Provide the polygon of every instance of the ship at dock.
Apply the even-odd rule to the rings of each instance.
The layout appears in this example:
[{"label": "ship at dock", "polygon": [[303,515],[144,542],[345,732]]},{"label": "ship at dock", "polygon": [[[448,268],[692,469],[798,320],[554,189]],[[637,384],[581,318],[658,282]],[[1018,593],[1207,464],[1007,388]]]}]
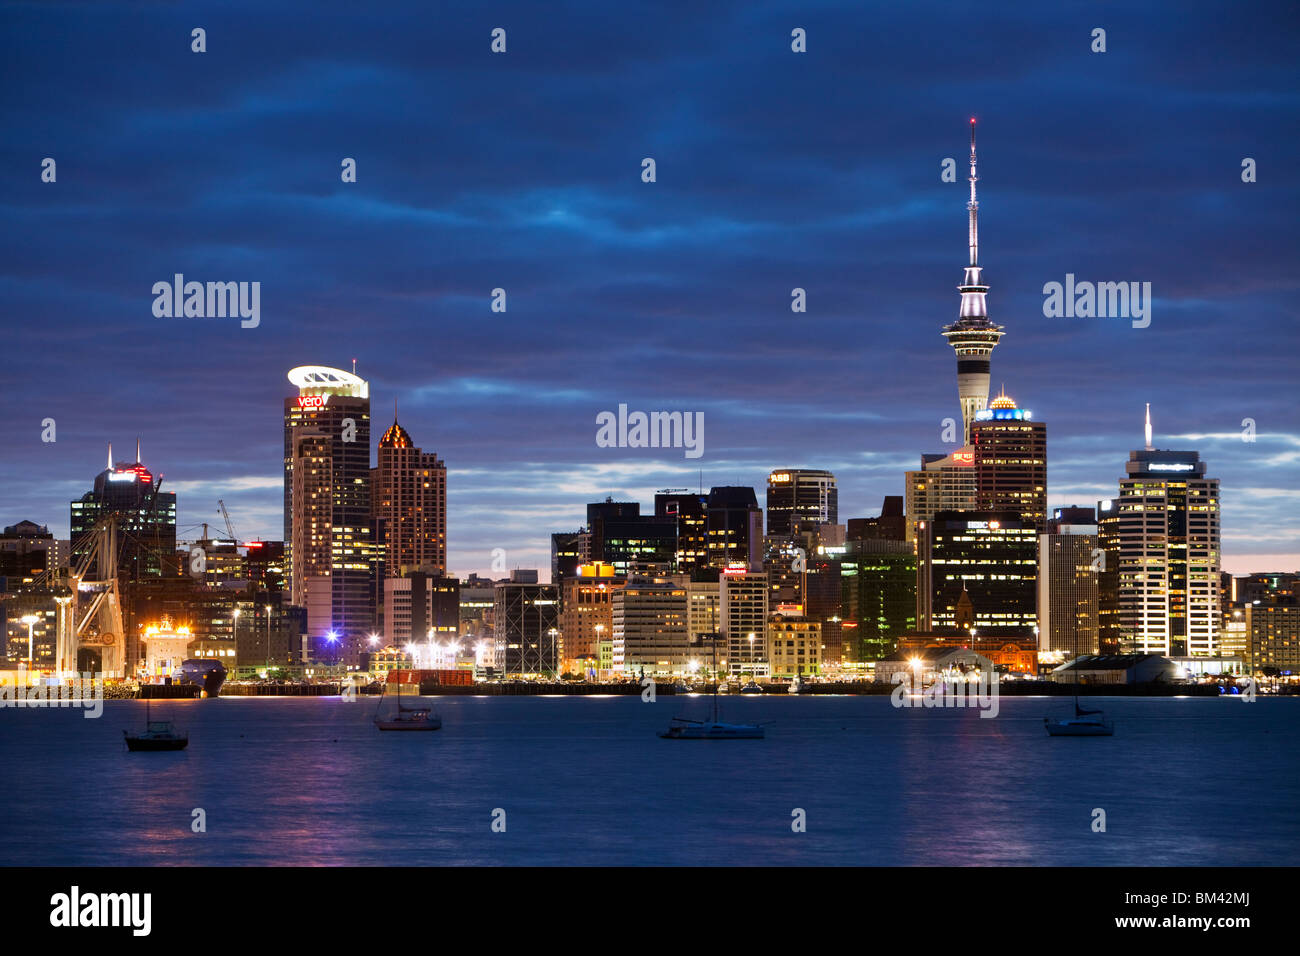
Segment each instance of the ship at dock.
[{"label": "ship at dock", "polygon": [[214,698],[218,695],[227,675],[227,669],[221,661],[215,658],[190,656],[190,647],[197,642],[189,627],[182,625],[174,626],[169,618],[164,617],[157,626],[148,626],[142,636],[145,652],[139,666],[139,679],[141,684],[197,685],[202,697]]}]

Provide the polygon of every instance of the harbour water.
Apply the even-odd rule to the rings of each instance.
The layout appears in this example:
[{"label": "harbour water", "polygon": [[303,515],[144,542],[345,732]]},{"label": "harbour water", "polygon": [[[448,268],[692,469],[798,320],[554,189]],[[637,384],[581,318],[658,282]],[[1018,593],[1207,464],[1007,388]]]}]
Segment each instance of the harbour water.
[{"label": "harbour water", "polygon": [[[1069,699],[1003,698],[995,720],[964,709],[896,709],[887,697],[770,697],[725,697],[724,720],[770,722],[766,741],[676,742],[655,736],[675,713],[704,714],[703,698],[573,697],[433,698],[444,730],[421,734],[381,734],[371,724],[374,700],[242,698],[154,703],[154,717],[171,717],[191,741],[181,753],[129,754],[121,732],[144,724],[144,702],[107,700],[102,718],[84,719],[80,710],[0,709],[0,767],[4,768],[4,811],[0,815],[0,864],[51,865],[667,865],[862,864],[895,865],[1294,865],[1300,861],[1300,746],[1300,699],[1104,699],[1117,728],[1114,738],[1049,739],[1041,719],[1070,712]],[[796,808],[806,814],[806,833],[791,830]],[[207,832],[192,832],[195,809],[203,809]],[[1106,832],[1093,830],[1096,809],[1105,810]],[[497,809],[504,811],[505,832],[492,830]]]}]

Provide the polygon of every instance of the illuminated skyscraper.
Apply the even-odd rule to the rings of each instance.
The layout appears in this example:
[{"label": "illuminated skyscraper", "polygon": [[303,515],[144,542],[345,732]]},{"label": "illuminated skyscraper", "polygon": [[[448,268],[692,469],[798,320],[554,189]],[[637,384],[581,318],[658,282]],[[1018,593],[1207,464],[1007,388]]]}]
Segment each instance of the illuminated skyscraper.
[{"label": "illuminated skyscraper", "polygon": [[307,632],[315,654],[355,665],[374,625],[376,557],[371,525],[370,410],[368,383],[352,373],[328,367],[304,366],[292,369],[287,376],[299,391],[284,399],[284,447],[285,545],[292,604],[307,608]]},{"label": "illuminated skyscraper", "polygon": [[795,518],[809,519],[816,524],[836,524],[838,520],[837,488],[834,475],[830,471],[803,469],[780,469],[769,473],[766,502],[767,516],[767,533],[770,537],[791,535]]},{"label": "illuminated skyscraper", "polygon": [[1125,651],[1180,657],[1214,655],[1221,616],[1219,594],[1220,554],[1219,480],[1205,477],[1206,465],[1195,451],[1156,450],[1152,447],[1150,417],[1148,406],[1145,449],[1131,452],[1117,499],[1102,501],[1098,507],[1098,525],[1107,571],[1101,577],[1102,641],[1118,642]]},{"label": "illuminated skyscraper", "polygon": [[1032,637],[1036,622],[1037,538],[1035,526],[1014,513],[982,512],[941,512],[932,519],[918,525],[917,628],[924,632],[966,634],[960,609],[964,603],[970,608],[970,636],[991,639]]},{"label": "illuminated skyscraper", "polygon": [[1033,522],[1040,534],[1047,530],[1046,504],[1047,500],[1046,425],[1033,419],[1031,411],[1017,407],[1015,401],[1002,394],[989,407],[978,412],[972,428],[978,509],[988,511],[1014,512]]},{"label": "illuminated skyscraper", "polygon": [[388,577],[398,577],[413,571],[423,571],[438,575],[446,574],[446,465],[433,453],[424,453],[414,445],[410,434],[395,420],[378,442],[378,465],[372,471],[373,516],[378,523],[380,541],[383,545],[384,574]]},{"label": "illuminated skyscraper", "polygon": [[969,232],[969,262],[960,288],[961,298],[959,320],[943,329],[943,333],[957,354],[959,397],[963,419],[963,447],[971,444],[971,426],[977,412],[986,408],[988,397],[991,353],[1004,333],[1002,327],[989,321],[985,297],[989,287],[983,283],[978,257],[978,203],[976,197],[976,181],[975,120],[971,119],[970,167]]}]

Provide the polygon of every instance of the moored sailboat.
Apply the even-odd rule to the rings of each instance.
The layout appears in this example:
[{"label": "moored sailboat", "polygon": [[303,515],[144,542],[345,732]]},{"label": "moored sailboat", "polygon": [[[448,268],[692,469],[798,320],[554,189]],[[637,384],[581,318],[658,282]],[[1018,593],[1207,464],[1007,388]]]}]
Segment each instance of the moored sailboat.
[{"label": "moored sailboat", "polygon": [[[377,713],[374,719],[375,726],[382,731],[438,731],[442,725],[440,717],[433,713],[431,707],[408,707],[404,705],[401,692],[402,683],[398,683],[397,704],[397,712],[389,717],[382,717]],[[387,695],[387,682],[379,704],[382,709],[384,699]]]}]

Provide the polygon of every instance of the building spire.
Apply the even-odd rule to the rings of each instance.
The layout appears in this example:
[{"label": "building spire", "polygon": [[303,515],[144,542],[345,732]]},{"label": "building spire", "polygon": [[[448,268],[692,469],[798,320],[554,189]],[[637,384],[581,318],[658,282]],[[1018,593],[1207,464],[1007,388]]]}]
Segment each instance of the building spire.
[{"label": "building spire", "polygon": [[978,203],[976,195],[976,184],[977,180],[976,167],[976,120],[972,117],[970,122],[971,138],[969,163],[970,167],[970,198],[968,203],[969,217],[969,240],[970,258],[969,265],[973,267],[978,266]]},{"label": "building spire", "polygon": [[107,465],[107,469],[112,472],[113,466],[112,447],[110,442],[108,444]]},{"label": "building spire", "polygon": [[1146,405],[1145,430],[1145,450],[1149,451],[1153,450],[1153,436],[1151,419],[1150,414],[1150,405],[1148,402]]},{"label": "building spire", "polygon": [[141,463],[140,445],[140,439],[141,438],[137,437],[136,461],[137,465]]}]

